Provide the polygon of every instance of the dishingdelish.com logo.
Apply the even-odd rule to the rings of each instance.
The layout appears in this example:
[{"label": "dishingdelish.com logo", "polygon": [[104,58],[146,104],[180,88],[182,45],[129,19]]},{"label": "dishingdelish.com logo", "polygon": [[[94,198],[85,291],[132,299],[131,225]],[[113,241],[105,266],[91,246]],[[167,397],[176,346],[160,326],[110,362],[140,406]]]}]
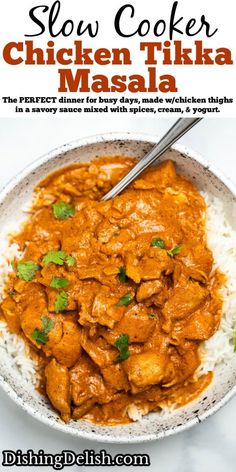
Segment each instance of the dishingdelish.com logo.
[{"label": "dishingdelish.com logo", "polygon": [[50,466],[57,470],[62,470],[66,465],[67,467],[76,465],[81,466],[146,466],[144,467],[150,466],[150,458],[148,454],[118,454],[114,456],[108,453],[103,449],[96,453],[94,450],[85,450],[78,454],[70,450],[64,450],[57,454],[46,453],[41,448],[37,453],[30,449],[24,453],[21,449],[15,451],[11,450],[2,450],[2,467],[8,467],[17,466],[15,467],[34,466],[41,467]]}]

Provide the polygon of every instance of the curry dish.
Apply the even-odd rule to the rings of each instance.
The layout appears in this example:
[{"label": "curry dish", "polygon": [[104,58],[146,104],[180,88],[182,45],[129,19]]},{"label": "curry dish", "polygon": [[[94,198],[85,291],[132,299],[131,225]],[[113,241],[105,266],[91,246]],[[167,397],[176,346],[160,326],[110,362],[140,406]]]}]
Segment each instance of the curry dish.
[{"label": "curry dish", "polygon": [[12,261],[13,271],[9,276],[1,309],[10,331],[19,334],[30,345],[32,354],[37,357],[40,375],[40,391],[45,394],[64,421],[82,418],[96,423],[113,425],[130,422],[137,412],[144,414],[167,407],[179,407],[193,400],[208,386],[212,378],[212,373],[199,377],[196,373],[200,363],[198,351],[200,343],[212,336],[219,326],[222,306],[219,290],[223,282],[223,275],[213,270],[213,256],[206,243],[205,219],[206,206],[203,198],[191,182],[177,173],[173,161],[167,161],[148,170],[120,195],[105,203],[99,200],[134,164],[132,157],[104,156],[87,163],[66,167],[50,175],[38,185],[30,214],[20,233],[11,238],[18,244],[22,253],[21,259]]}]

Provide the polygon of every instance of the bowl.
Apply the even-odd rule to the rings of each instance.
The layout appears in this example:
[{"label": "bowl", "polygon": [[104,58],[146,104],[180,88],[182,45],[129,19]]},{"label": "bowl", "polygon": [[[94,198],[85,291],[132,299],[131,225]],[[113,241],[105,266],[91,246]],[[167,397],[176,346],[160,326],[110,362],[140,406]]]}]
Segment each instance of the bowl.
[{"label": "bowl", "polygon": [[[30,415],[47,425],[68,434],[75,436],[103,442],[116,443],[136,443],[159,439],[187,429],[202,421],[215,412],[231,398],[236,391],[236,356],[229,362],[216,368],[213,381],[200,397],[183,407],[163,415],[159,413],[152,413],[144,417],[141,421],[121,426],[100,426],[84,421],[72,421],[67,424],[63,423],[44,397],[39,394],[22,376],[13,369],[10,356],[7,351],[2,350],[0,358],[0,385],[9,396],[13,400]],[[30,203],[35,185],[48,174],[65,165],[88,161],[97,156],[106,155],[127,155],[141,158],[159,139],[148,135],[124,134],[111,133],[77,140],[63,146],[50,152],[34,162],[17,175],[0,193],[0,234],[25,219],[25,213],[19,210]],[[196,184],[198,188],[220,198],[223,203],[225,212],[230,223],[235,225],[236,201],[236,189],[231,182],[210,164],[199,156],[177,144],[157,161],[159,162],[171,157],[176,163],[178,171],[182,172]]]}]

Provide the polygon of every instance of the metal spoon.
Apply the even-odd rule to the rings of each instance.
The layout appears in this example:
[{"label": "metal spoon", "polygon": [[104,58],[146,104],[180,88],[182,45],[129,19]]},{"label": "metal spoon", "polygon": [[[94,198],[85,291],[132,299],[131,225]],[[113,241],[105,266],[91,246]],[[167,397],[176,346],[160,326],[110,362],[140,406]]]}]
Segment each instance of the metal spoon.
[{"label": "metal spoon", "polygon": [[101,201],[106,201],[114,197],[124,190],[136,177],[148,167],[156,160],[173,144],[203,118],[181,118],[174,123],[174,124],[154,147],[141,159],[139,161],[111,190],[102,197]]}]

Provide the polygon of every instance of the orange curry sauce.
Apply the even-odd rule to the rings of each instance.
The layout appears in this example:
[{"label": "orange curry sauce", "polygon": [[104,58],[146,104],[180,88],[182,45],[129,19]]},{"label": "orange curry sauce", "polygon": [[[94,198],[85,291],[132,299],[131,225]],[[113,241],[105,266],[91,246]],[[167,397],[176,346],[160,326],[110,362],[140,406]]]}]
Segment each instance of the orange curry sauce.
[{"label": "orange curry sauce", "polygon": [[148,170],[120,195],[108,202],[101,202],[100,198],[135,164],[132,158],[104,156],[87,163],[66,167],[50,175],[38,185],[32,210],[20,233],[13,238],[23,252],[22,261],[14,260],[15,272],[10,275],[6,288],[6,296],[0,307],[11,331],[22,335],[42,360],[44,390],[54,408],[58,411],[64,421],[83,418],[102,424],[116,424],[130,422],[129,414],[136,407],[144,414],[171,405],[180,406],[196,398],[213,378],[211,373],[196,379],[195,373],[200,363],[198,352],[199,345],[216,331],[220,322],[222,303],[218,291],[224,277],[212,271],[213,257],[206,243],[204,200],[192,183],[176,172],[174,163],[169,161]]}]

